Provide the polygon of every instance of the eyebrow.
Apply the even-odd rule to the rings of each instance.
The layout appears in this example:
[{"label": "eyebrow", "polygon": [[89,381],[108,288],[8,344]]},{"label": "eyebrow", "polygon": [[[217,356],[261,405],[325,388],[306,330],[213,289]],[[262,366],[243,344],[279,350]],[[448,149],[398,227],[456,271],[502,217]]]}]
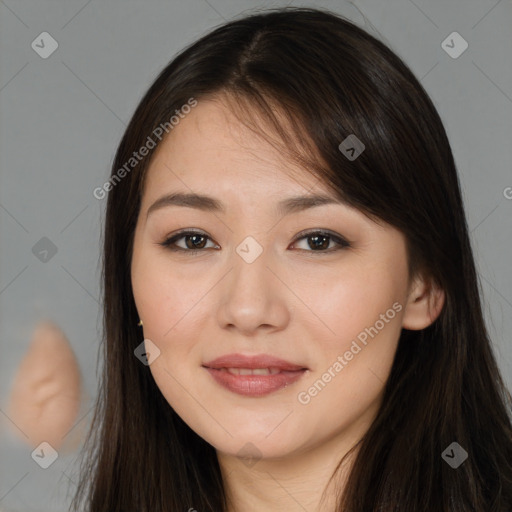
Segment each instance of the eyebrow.
[{"label": "eyebrow", "polygon": [[[163,196],[156,200],[147,210],[146,219],[153,212],[162,208],[172,206],[178,206],[198,209],[203,211],[212,212],[226,213],[226,209],[223,203],[217,199],[203,194],[174,192]],[[284,215],[324,205],[334,204],[341,205],[346,204],[341,201],[329,196],[323,195],[303,195],[288,198],[280,201],[277,205],[277,214]]]}]

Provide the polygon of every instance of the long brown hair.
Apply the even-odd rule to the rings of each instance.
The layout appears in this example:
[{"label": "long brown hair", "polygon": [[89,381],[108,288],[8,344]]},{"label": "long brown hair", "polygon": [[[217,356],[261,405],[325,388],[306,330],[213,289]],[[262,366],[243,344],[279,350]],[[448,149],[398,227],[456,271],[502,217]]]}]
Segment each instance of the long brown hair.
[{"label": "long brown hair", "polygon": [[[144,146],[160,125],[168,127],[174,113],[189,102],[222,93],[232,99],[232,108],[247,122],[258,111],[278,135],[278,142],[340,197],[360,211],[397,227],[406,237],[411,275],[422,272],[446,293],[446,302],[436,322],[419,332],[403,329],[380,411],[361,441],[346,488],[338,501],[338,512],[510,512],[512,508],[512,449],[511,398],[500,377],[484,321],[479,288],[455,163],[443,124],[430,98],[404,62],[383,43],[346,19],[323,9],[285,8],[256,13],[218,27],[178,54],[155,80],[139,104],[120,143],[112,169],[103,244],[104,365],[94,417],[85,446],[80,483],[72,505],[76,511],[83,502],[88,512],[139,511],[226,511],[226,498],[215,449],[187,426],[165,400],[148,370],[132,353],[142,340],[131,286],[130,269],[134,230],[140,207],[144,177],[156,145],[146,157],[126,168],[135,151]],[[455,470],[440,455],[455,441],[468,452],[468,459]],[[338,147],[351,133],[364,143],[366,149],[353,161],[345,157]],[[293,126],[290,133],[275,116],[279,110]]]}]

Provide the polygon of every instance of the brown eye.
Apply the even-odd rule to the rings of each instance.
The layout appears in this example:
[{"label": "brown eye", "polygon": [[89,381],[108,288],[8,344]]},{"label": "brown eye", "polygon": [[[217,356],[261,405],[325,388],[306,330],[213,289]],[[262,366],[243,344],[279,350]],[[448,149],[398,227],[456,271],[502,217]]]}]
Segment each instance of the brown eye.
[{"label": "brown eye", "polygon": [[[206,241],[210,239],[206,234],[200,232],[190,231],[184,231],[174,235],[166,240],[159,245],[161,245],[171,250],[180,251],[190,252],[199,251],[205,248],[206,244]],[[175,245],[177,241],[182,239],[186,240],[185,241],[185,247]]]},{"label": "brown eye", "polygon": [[[298,236],[294,244],[298,241],[303,240],[307,240],[307,247],[310,249],[300,249],[310,252],[318,252],[323,253],[328,252],[332,252],[352,246],[349,242],[342,237],[333,233],[324,231],[313,231],[305,233],[301,232]],[[329,246],[332,241],[338,246],[330,249]]]},{"label": "brown eye", "polygon": [[190,235],[185,235],[181,237],[185,239],[187,248],[192,250],[204,248],[205,244],[206,237],[197,234],[194,234]]},{"label": "brown eye", "polygon": [[[325,231],[312,231],[308,232],[301,232],[296,238],[293,244],[301,240],[307,240],[307,248],[299,249],[307,252],[326,253],[330,253],[345,248],[350,247],[351,243],[339,235]],[[206,248],[207,241],[212,239],[204,233],[193,231],[182,231],[170,237],[158,245],[160,245],[172,251],[193,252],[199,252]],[[184,246],[177,245],[177,242],[184,239]],[[332,242],[336,246],[329,248]]]}]

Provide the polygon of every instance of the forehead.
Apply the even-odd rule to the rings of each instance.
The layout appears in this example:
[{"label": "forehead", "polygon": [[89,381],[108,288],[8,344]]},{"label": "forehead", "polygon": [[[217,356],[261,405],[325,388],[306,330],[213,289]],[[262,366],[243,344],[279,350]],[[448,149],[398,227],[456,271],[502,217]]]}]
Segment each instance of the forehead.
[{"label": "forehead", "polygon": [[[173,185],[204,192],[213,189],[219,192],[235,189],[242,193],[258,192],[268,195],[294,192],[303,194],[313,190],[327,192],[326,188],[320,184],[318,178],[300,167],[258,132],[251,129],[239,120],[224,101],[217,99],[201,100],[172,130],[160,144],[153,157],[145,179],[145,193],[152,196]],[[267,129],[263,124],[259,128]]]}]

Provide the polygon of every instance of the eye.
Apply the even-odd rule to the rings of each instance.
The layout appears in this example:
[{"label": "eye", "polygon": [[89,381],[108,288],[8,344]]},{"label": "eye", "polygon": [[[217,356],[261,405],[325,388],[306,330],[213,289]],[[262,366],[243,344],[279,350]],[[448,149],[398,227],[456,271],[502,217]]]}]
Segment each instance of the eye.
[{"label": "eye", "polygon": [[[313,250],[301,249],[310,252],[330,253],[344,248],[351,247],[351,243],[341,236],[325,230],[316,230],[318,231],[301,232],[295,239],[292,245],[301,240],[308,240],[307,246]],[[209,236],[202,232],[189,230],[179,232],[158,244],[172,251],[177,251],[197,253],[201,252],[206,246],[207,240],[211,240]],[[185,239],[185,247],[177,245],[177,241]],[[336,246],[327,250],[331,242],[334,242]]]},{"label": "eye", "polygon": [[[316,231],[302,232],[298,234],[294,242],[294,244],[298,241],[305,240],[308,247],[312,249],[311,251],[304,249],[308,252],[314,252],[329,253],[346,248],[351,247],[351,243],[340,235],[332,233],[333,232],[322,230],[318,230]],[[326,250],[329,245],[331,241],[335,243],[336,247]]]},{"label": "eye", "polygon": [[[205,240],[210,238],[203,232],[186,230],[188,231],[182,231],[163,241],[160,245],[167,248],[172,251],[195,252],[201,251],[206,246]],[[176,242],[181,239],[185,239],[185,247],[176,246]]]}]

